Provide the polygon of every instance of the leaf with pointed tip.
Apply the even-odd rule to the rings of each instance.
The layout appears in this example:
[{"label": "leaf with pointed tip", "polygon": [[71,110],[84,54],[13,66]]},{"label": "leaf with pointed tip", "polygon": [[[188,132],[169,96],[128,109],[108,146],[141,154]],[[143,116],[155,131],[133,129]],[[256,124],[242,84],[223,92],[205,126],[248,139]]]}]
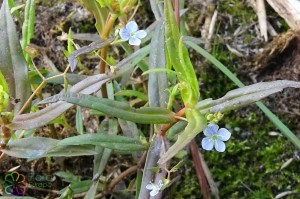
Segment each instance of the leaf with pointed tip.
[{"label": "leaf with pointed tip", "polygon": [[270,95],[281,91],[285,88],[291,87],[294,88],[300,88],[300,82],[285,80],[279,80],[275,81],[267,82],[262,82],[254,84],[233,90],[229,91],[225,96],[216,100],[212,100],[200,101],[195,107],[199,110],[204,114],[208,112],[223,112],[235,109],[253,103],[262,99]]},{"label": "leaf with pointed tip", "polygon": [[55,157],[67,157],[80,156],[95,155],[99,152],[95,151],[95,146],[93,145],[73,145],[71,146],[56,146],[47,150],[45,154],[45,157],[50,157],[48,156]]},{"label": "leaf with pointed tip", "polygon": [[[292,143],[300,149],[300,141],[296,135],[275,115],[263,104],[260,102],[256,102],[257,105],[273,123]],[[190,41],[186,41],[185,43],[187,44],[211,62],[229,78],[239,87],[244,87],[245,85],[225,66],[214,57],[202,48],[194,43]],[[208,101],[211,101],[211,99],[205,102],[208,103]]]},{"label": "leaf with pointed tip", "polygon": [[[79,82],[87,78],[89,76],[83,75],[68,73],[66,73],[66,77],[68,81],[69,84],[74,85]],[[38,75],[36,71],[30,71],[29,74],[30,82],[33,84],[39,84],[43,82],[42,78]],[[63,73],[57,72],[49,72],[45,70],[39,70],[45,78],[49,78],[57,75],[61,75]],[[48,80],[47,79],[47,83],[59,84],[63,84],[64,82],[64,77],[57,77],[59,78],[55,78]]]},{"label": "leaf with pointed tip", "polygon": [[34,137],[30,138],[25,138],[12,141],[8,143],[8,147],[6,149],[2,149],[2,152],[14,157],[23,158],[29,158],[33,159],[43,157],[45,157],[46,151],[51,148],[57,145],[59,141],[54,139],[42,137]]},{"label": "leaf with pointed tip", "polygon": [[91,145],[79,146],[57,146],[59,140],[43,137],[33,137],[29,138],[25,138],[16,140],[9,142],[8,147],[2,150],[2,152],[14,157],[23,158],[33,159],[50,156],[55,157],[68,157],[75,156],[90,155],[94,155],[98,153],[95,150],[95,146]]},{"label": "leaf with pointed tip", "polygon": [[[34,128],[41,126],[46,124],[60,115],[65,111],[71,107],[73,106],[73,105],[66,102],[58,102],[54,104],[52,104],[43,109],[33,113],[18,115],[15,116],[11,124],[10,123],[10,128],[17,130],[22,130]],[[104,74],[98,74],[100,75],[95,75],[87,78],[79,82],[75,85],[70,88],[71,93],[72,92],[79,92],[83,93],[88,94],[92,93],[100,89],[101,85],[110,79],[108,75]]]},{"label": "leaf with pointed tip", "polygon": [[113,40],[113,38],[106,40],[101,40],[93,42],[87,46],[85,46],[77,50],[76,50],[70,54],[68,58],[68,63],[69,61],[71,71],[74,71],[78,62],[76,58],[78,56],[95,50],[101,48],[108,46]]},{"label": "leaf with pointed tip", "polygon": [[[119,69],[116,73],[111,76],[104,74],[97,75],[89,77],[79,82],[75,85],[70,88],[70,92],[78,92],[88,94],[95,92],[100,89],[101,85],[112,78],[116,78],[120,76],[125,73],[133,67],[140,61],[148,55],[150,50],[150,46],[146,46],[140,49],[132,54],[128,57],[124,59],[116,65]],[[46,124],[57,117],[72,106],[72,105],[66,102],[56,102],[58,103],[52,104],[41,110],[34,113],[24,114],[20,115],[16,115],[11,124],[10,127],[15,130],[22,130],[34,128],[41,126]]]},{"label": "leaf with pointed tip", "polygon": [[0,51],[0,69],[6,80],[9,86],[9,96],[15,99],[20,99],[20,102],[15,105],[10,104],[8,107],[8,111],[14,110],[15,114],[19,111],[29,97],[31,91],[28,76],[28,70],[26,61],[25,61],[14,22],[10,13],[10,9],[8,5],[7,0],[4,0],[0,12],[0,36],[1,40]]},{"label": "leaf with pointed tip", "polygon": [[[105,148],[104,150],[101,146],[96,146],[99,151],[101,151],[101,153],[94,156],[93,178],[93,183],[89,189],[85,196],[85,199],[95,198],[96,193],[99,181],[98,179],[102,174],[107,164],[112,152],[112,149]],[[118,123],[116,119],[110,118],[107,120],[103,120],[100,126],[100,132],[98,132],[98,134],[111,135],[116,135],[118,132]]]},{"label": "leaf with pointed tip", "polygon": [[75,194],[78,193],[86,192],[92,184],[94,182],[91,180],[81,180],[83,181],[75,182],[72,183],[67,187],[59,191],[59,194],[63,194],[66,190],[69,187],[71,187],[70,188]]},{"label": "leaf with pointed tip", "polygon": [[100,146],[111,149],[122,151],[137,151],[144,150],[148,147],[141,143],[137,140],[118,135],[97,134],[82,134],[84,135],[75,136],[61,140],[61,141],[57,144],[61,146],[68,145],[91,145]]},{"label": "leaf with pointed tip", "polygon": [[177,141],[168,149],[166,153],[162,155],[158,162],[159,164],[163,164],[165,163],[173,157],[189,143],[196,135],[204,130],[207,125],[207,122],[205,118],[198,110],[194,109],[187,109],[186,113],[186,117],[188,121],[188,124],[182,133],[179,134],[178,137]]},{"label": "leaf with pointed tip", "polygon": [[100,98],[88,95],[81,94],[75,93],[69,93],[65,94],[59,94],[52,97],[46,99],[40,102],[41,104],[46,103],[50,103],[58,101],[63,101],[85,107],[100,111],[108,115],[130,121],[138,123],[147,124],[162,124],[174,122],[174,113],[167,109],[155,107],[150,107],[152,108],[145,107],[137,109],[130,107],[127,103],[123,102],[116,101],[108,99]]},{"label": "leaf with pointed tip", "polygon": [[175,70],[178,74],[181,96],[185,105],[194,106],[197,102],[200,96],[198,83],[196,75],[188,54],[187,48],[184,45],[178,29],[173,10],[172,5],[170,0],[165,0],[164,3],[165,33],[165,37],[167,51],[169,56],[169,60],[170,60]]}]

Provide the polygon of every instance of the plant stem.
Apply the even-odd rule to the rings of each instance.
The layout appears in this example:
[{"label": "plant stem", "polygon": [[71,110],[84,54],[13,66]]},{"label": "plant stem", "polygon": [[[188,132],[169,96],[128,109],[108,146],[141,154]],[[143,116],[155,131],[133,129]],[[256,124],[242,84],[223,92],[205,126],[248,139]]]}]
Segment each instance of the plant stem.
[{"label": "plant stem", "polygon": [[204,172],[204,171],[199,154],[200,152],[198,149],[198,147],[195,141],[195,139],[194,139],[190,142],[189,146],[192,156],[195,167],[196,172],[197,176],[201,191],[202,194],[204,199],[209,199],[210,197],[209,187],[208,184],[206,176]]},{"label": "plant stem", "polygon": [[175,16],[176,20],[179,31],[180,31],[180,19],[179,4],[179,0],[174,0],[174,2]]},{"label": "plant stem", "polygon": [[[117,18],[117,15],[111,14],[110,14],[106,22],[105,27],[102,34],[102,38],[103,40],[107,40],[109,36],[109,34]],[[106,62],[104,61],[103,60],[106,60],[107,54],[107,47],[105,47],[101,49],[100,54],[101,58],[104,59],[100,61],[99,70],[100,74],[102,74],[106,72]],[[106,84],[103,84],[101,89],[102,95],[103,98],[107,98],[107,93]]]},{"label": "plant stem", "polygon": [[159,130],[158,133],[160,136],[164,136],[167,131],[179,120],[177,119],[176,118],[184,117],[183,116],[185,115],[186,107],[184,107],[184,108],[180,110],[180,111],[176,113],[174,118],[176,119],[174,122],[167,124],[163,125]]}]

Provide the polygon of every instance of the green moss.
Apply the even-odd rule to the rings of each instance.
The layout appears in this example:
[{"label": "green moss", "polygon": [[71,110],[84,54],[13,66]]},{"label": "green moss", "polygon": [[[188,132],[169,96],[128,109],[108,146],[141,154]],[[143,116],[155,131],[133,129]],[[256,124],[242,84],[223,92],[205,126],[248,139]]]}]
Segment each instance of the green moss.
[{"label": "green moss", "polygon": [[[219,186],[220,198],[241,199],[267,199],[275,197],[276,195],[285,191],[298,190],[298,194],[290,195],[286,197],[292,199],[300,198],[300,185],[299,160],[295,160],[287,167],[281,170],[282,165],[289,159],[293,157],[296,149],[284,136],[273,136],[269,135],[270,130],[279,132],[273,124],[254,106],[245,108],[225,114],[221,127],[226,126],[232,133],[232,137],[226,144],[227,148],[225,153],[219,153],[215,151],[202,151],[206,161],[208,164],[215,181]],[[219,26],[217,33],[221,35],[225,35],[225,30],[228,36],[233,35],[237,27],[244,27],[249,25],[249,21],[257,21],[257,17],[252,8],[245,6],[245,1],[231,0],[219,0],[218,12],[227,13],[233,17],[233,25],[231,26],[223,22]],[[225,75],[210,65],[207,67],[203,67],[200,72],[201,86],[201,95],[203,99],[211,97],[215,99],[221,97],[227,92],[236,87]],[[213,42],[212,49],[212,54],[232,71],[236,72],[237,66],[244,64],[244,60],[230,53],[221,39],[217,39]],[[182,187],[177,186],[177,193],[178,198],[184,198],[182,194],[186,188],[191,195],[195,187],[197,188],[197,179],[192,172],[186,172],[183,178],[189,180],[189,182],[182,181]],[[244,31],[242,39],[245,44],[250,43],[255,36]],[[284,117],[283,120],[288,126],[292,128],[294,122]],[[190,187],[185,187],[186,182]],[[201,140],[204,135],[200,134]]]}]

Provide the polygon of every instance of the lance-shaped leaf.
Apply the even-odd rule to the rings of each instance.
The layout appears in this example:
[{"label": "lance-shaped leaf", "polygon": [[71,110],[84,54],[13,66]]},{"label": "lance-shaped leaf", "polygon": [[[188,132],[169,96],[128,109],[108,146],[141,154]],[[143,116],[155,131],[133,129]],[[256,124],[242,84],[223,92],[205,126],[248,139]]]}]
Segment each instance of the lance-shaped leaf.
[{"label": "lance-shaped leaf", "polygon": [[266,82],[262,82],[251,85],[233,90],[228,92],[225,96],[216,100],[212,100],[210,99],[199,102],[196,106],[197,109],[201,111],[201,113],[212,112],[212,113],[217,112],[223,112],[235,109],[253,103],[262,99],[270,95],[281,91],[285,88],[291,87],[294,88],[300,88],[300,82],[285,80],[276,80],[278,81]]},{"label": "lance-shaped leaf", "polygon": [[184,45],[177,26],[174,14],[170,0],[165,0],[164,2],[165,10],[164,8],[165,18],[165,35],[166,45],[169,57],[169,61],[170,60],[175,70],[178,74],[178,78],[180,83],[181,96],[185,105],[194,106],[197,102],[199,98],[199,88],[197,78],[193,67],[191,63],[187,49]]},{"label": "lance-shaped leaf", "polygon": [[25,50],[26,47],[29,43],[30,45],[30,40],[33,38],[34,34],[34,30],[35,12],[35,0],[27,0],[26,2],[24,16],[24,20],[22,28],[22,47],[27,63],[29,63],[30,59],[29,55],[28,54]]},{"label": "lance-shaped leaf", "polygon": [[33,137],[29,138],[25,138],[16,140],[9,142],[8,147],[0,151],[14,157],[23,158],[33,159],[50,156],[55,157],[53,156],[59,157],[57,156],[67,157],[85,155],[94,155],[98,152],[95,151],[95,146],[90,145],[80,146],[57,146],[59,140],[49,138],[41,137]]},{"label": "lance-shaped leaf", "polygon": [[[22,129],[22,130],[34,128],[41,126],[46,124],[57,117],[61,114],[68,109],[74,105],[64,102],[58,102],[54,104],[52,104],[41,110],[33,113],[19,115],[15,116],[10,126],[13,129],[18,130]],[[71,93],[72,92],[80,92],[88,94],[96,91],[99,90],[102,84],[109,80],[109,76],[105,74],[99,74],[101,75],[97,75],[89,77],[78,83],[70,88]]]},{"label": "lance-shaped leaf", "polygon": [[[96,193],[99,181],[98,179],[102,174],[107,164],[112,152],[112,149],[104,148],[100,146],[96,146],[96,150],[100,152],[100,153],[94,156],[93,178],[93,183],[85,196],[86,199],[95,198]],[[98,134],[111,135],[116,135],[118,132],[118,123],[116,119],[109,118],[108,120],[103,120],[100,126],[100,132],[98,132]]]},{"label": "lance-shaped leaf", "polygon": [[[140,49],[128,57],[124,59],[116,65],[119,70],[111,76],[104,74],[97,75],[89,77],[79,82],[75,85],[70,88],[69,92],[80,92],[85,94],[89,94],[95,92],[101,88],[101,85],[112,78],[116,78],[120,76],[125,73],[133,67],[140,61],[148,55],[150,50],[150,46],[146,46]],[[24,129],[22,130],[28,129],[35,128],[46,124],[57,117],[73,105],[66,102],[57,102],[57,103],[50,105],[43,109],[34,113],[18,115],[14,118],[10,126],[12,129],[19,130]]]},{"label": "lance-shaped leaf", "polygon": [[[256,102],[257,105],[273,123],[292,143],[300,149],[300,141],[296,135],[292,133],[292,131],[275,115],[263,104],[260,102]],[[240,87],[244,87],[244,84],[225,66],[214,57],[199,46],[194,43],[190,41],[186,41],[185,43],[187,44],[195,50],[200,54],[202,55],[212,63],[220,70],[232,81],[238,86]]]},{"label": "lance-shaped leaf", "polygon": [[188,124],[184,130],[178,137],[177,141],[170,147],[164,155],[162,155],[158,162],[159,164],[163,164],[165,163],[173,157],[189,143],[196,135],[204,130],[207,125],[207,122],[205,118],[198,110],[194,109],[187,109],[186,113],[186,117],[188,121]]},{"label": "lance-shaped leaf", "polygon": [[[28,76],[27,65],[23,55],[18,36],[14,22],[10,13],[10,9],[8,5],[7,0],[4,0],[1,8],[0,15],[0,36],[1,40],[0,51],[0,69],[6,80],[9,86],[9,96],[19,100],[21,101],[14,106],[14,111],[16,113],[19,111],[28,98],[30,94],[30,86]],[[13,110],[12,104],[11,103],[7,110],[9,111]]]},{"label": "lance-shaped leaf", "polygon": [[[168,94],[166,90],[168,86],[168,81],[167,77],[166,72],[161,72],[159,73],[153,73],[149,74],[148,87],[149,106],[152,107],[165,107],[167,106],[168,98]],[[165,58],[164,41],[164,27],[162,21],[157,26],[151,41],[151,49],[149,57],[149,68],[150,70],[159,69],[165,69],[166,62]]]},{"label": "lance-shaped leaf", "polygon": [[[89,76],[83,75],[68,73],[66,73],[66,77],[68,81],[69,84],[74,85],[79,82],[87,78]],[[30,82],[33,84],[38,84],[42,83],[43,80],[42,79],[35,71],[31,71],[30,73],[29,71]],[[49,78],[57,75],[61,75],[63,73],[57,72],[49,72],[45,70],[40,71],[45,78]],[[63,84],[64,82],[64,76],[48,80],[47,83],[59,84]]]},{"label": "lance-shaped leaf", "polygon": [[65,145],[90,145],[101,146],[110,149],[122,151],[130,151],[130,152],[134,151],[138,151],[148,149],[146,148],[148,147],[141,143],[137,140],[118,135],[98,134],[85,134],[81,135],[75,136],[68,138],[63,139],[57,144],[62,146]]},{"label": "lance-shaped leaf", "polygon": [[40,102],[41,104],[46,103],[51,103],[59,101],[63,101],[85,107],[100,111],[108,115],[130,121],[138,123],[147,124],[161,124],[174,122],[174,113],[167,109],[154,107],[149,108],[145,107],[137,109],[130,107],[128,103],[116,101],[108,99],[100,98],[88,95],[73,93],[67,93],[65,94],[59,94],[52,97],[46,99]]},{"label": "lance-shaped leaf", "polygon": [[76,57],[80,55],[85,54],[94,50],[105,47],[110,44],[113,40],[113,38],[106,40],[101,40],[93,42],[90,45],[86,46],[85,46],[77,50],[76,50],[69,55],[68,60],[68,61],[70,65],[71,71],[74,71],[78,62],[76,58]]}]

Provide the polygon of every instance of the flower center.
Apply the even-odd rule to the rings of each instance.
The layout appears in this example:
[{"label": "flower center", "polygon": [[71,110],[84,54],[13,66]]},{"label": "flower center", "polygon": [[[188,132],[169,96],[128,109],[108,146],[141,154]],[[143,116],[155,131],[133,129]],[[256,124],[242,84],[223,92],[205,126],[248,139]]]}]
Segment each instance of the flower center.
[{"label": "flower center", "polygon": [[215,142],[218,138],[217,135],[213,135],[212,138]]}]

